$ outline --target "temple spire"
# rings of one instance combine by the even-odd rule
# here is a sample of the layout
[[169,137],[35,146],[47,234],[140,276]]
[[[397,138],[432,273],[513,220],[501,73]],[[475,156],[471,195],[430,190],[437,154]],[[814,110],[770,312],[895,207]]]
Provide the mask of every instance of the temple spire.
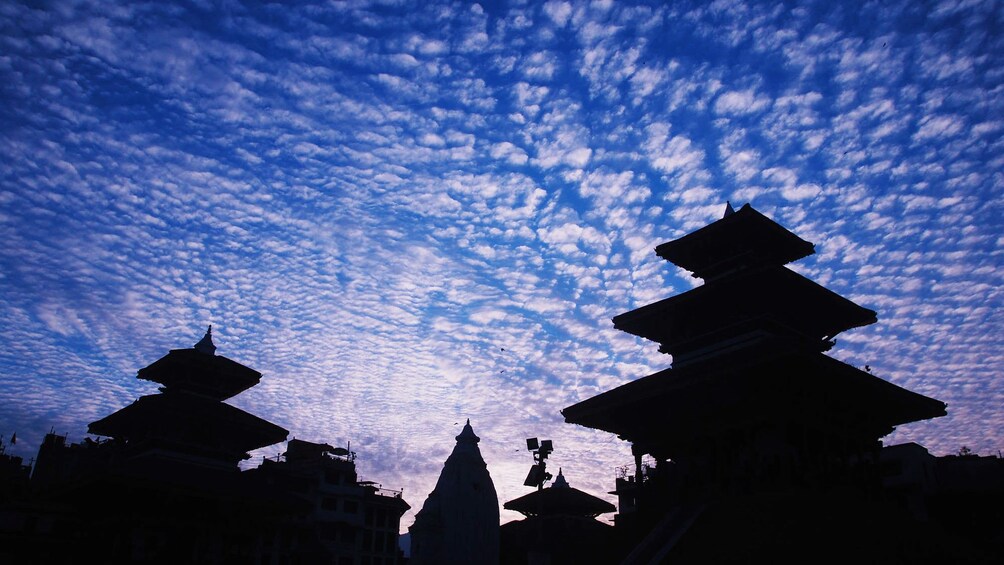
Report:
[[216,346],[212,343],[212,327],[210,324],[204,337],[193,347],[198,351],[210,355],[215,355]]
[[415,521],[409,529],[411,536],[411,565],[459,565],[470,564],[499,565],[499,517],[498,496],[485,462],[478,447],[479,438],[474,432],[468,419],[461,433],[456,437],[457,443],[444,465],[436,485],[415,517]]

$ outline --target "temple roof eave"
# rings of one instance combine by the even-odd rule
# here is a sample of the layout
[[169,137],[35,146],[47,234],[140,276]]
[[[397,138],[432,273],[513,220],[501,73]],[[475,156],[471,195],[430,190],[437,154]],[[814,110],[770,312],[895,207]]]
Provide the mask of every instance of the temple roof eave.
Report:
[[207,394],[219,400],[225,400],[258,384],[262,376],[261,373],[221,355],[209,355],[194,348],[171,350],[168,354],[146,367],[138,371],[137,378],[159,383],[167,386]]
[[232,448],[242,451],[249,451],[281,442],[288,436],[288,430],[230,405],[188,393],[176,392],[143,396],[133,403],[103,418],[89,424],[88,432],[99,436],[128,438],[143,436],[152,433],[171,434],[180,429],[195,430],[205,434],[214,434],[232,444]]
[[503,508],[519,512],[526,516],[551,515],[559,514],[564,515],[595,517],[602,514],[616,511],[616,507],[610,503],[573,487],[556,488],[552,487],[538,490],[504,503]]
[[[908,390],[824,355],[801,354],[763,362],[758,366],[720,367],[717,371],[668,369],[631,382],[563,409],[562,413],[566,422],[613,433],[628,441],[658,443],[675,438],[681,442],[701,431],[741,424],[741,419],[776,419],[784,417],[774,410],[798,412],[799,395],[808,395],[843,402],[847,423],[880,437],[888,433],[893,426],[943,416],[946,405],[942,402]],[[809,417],[822,416],[817,411]],[[790,363],[787,372],[781,368]]]
[[748,203],[739,210],[682,237],[656,246],[657,255],[693,273],[695,277],[709,279],[736,266],[745,260],[749,263],[769,263],[775,265],[783,265],[815,253],[814,246],[752,208]]
[[829,339],[841,332],[853,328],[869,325],[878,321],[876,312],[861,306],[784,267],[779,267],[749,273],[731,280],[702,286],[613,317],[614,328],[663,344],[669,350],[674,342],[687,340],[691,335],[719,328],[731,318],[740,321],[768,315],[794,330],[818,339]]

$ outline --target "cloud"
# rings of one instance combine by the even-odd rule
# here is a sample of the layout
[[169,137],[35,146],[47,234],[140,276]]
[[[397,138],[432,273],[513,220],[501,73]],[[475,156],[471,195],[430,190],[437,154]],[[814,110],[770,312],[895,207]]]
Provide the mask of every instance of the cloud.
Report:
[[491,151],[492,157],[496,159],[506,159],[510,164],[517,165],[524,165],[528,160],[528,154],[522,149],[509,142],[501,142],[492,146]]
[[716,99],[713,106],[716,113],[722,115],[740,115],[753,113],[761,111],[770,104],[770,100],[765,97],[756,95],[758,94],[750,89],[745,91],[730,91],[720,94]]
[[549,1],[544,4],[544,11],[557,27],[564,27],[568,21],[572,13],[572,7],[569,2],[561,1]]

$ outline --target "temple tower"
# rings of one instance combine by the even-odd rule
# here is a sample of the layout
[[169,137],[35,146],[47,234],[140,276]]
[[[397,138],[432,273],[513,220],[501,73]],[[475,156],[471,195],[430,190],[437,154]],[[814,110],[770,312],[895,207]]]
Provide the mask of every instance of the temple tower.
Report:
[[945,415],[944,403],[901,388],[824,354],[835,344],[834,336],[848,329],[875,323],[876,314],[790,270],[784,265],[814,253],[814,246],[746,205],[736,212],[729,204],[723,218],[679,239],[657,246],[656,254],[704,279],[704,285],[612,318],[616,328],[659,343],[661,352],[673,355],[671,367],[563,409],[565,421],[613,433],[632,443],[636,473],[617,482],[622,509],[617,524],[643,532],[662,529],[662,541],[691,523],[704,504],[759,493],[849,487],[860,493],[878,487],[876,464],[880,440],[898,425]]
[[416,516],[414,524],[409,528],[411,536],[411,551],[410,564],[415,565],[450,565],[497,564],[499,559],[499,510],[496,490],[478,445],[480,438],[474,433],[469,418],[461,433],[456,438],[456,446],[446,461],[436,486]]

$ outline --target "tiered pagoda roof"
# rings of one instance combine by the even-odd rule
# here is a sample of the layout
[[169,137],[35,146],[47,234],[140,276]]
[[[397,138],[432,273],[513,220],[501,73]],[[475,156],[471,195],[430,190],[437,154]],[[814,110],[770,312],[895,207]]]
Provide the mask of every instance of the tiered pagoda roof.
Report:
[[191,392],[219,400],[225,400],[258,384],[261,377],[261,373],[223,356],[215,354],[216,347],[212,342],[212,330],[211,325],[205,336],[192,348],[171,350],[167,355],[138,372],[137,378],[164,384],[164,390]]
[[91,423],[88,428],[89,433],[127,440],[135,452],[169,452],[234,464],[247,456],[247,452],[283,441],[289,433],[285,429],[228,404],[222,401],[257,384],[261,377],[260,373],[225,357],[215,355],[210,326],[203,339],[192,348],[172,350],[164,357],[138,372],[137,378],[164,384],[159,394],[144,396],[117,412]]
[[856,434],[878,438],[891,432],[894,426],[945,415],[945,403],[899,387],[842,362],[820,354],[781,351],[751,361],[740,354],[721,358],[712,366],[693,366],[680,369],[670,368],[636,380],[566,408],[562,412],[566,421],[616,434],[623,439],[661,452],[670,458],[700,435],[715,435],[735,429],[737,422],[754,423],[758,421],[813,421],[843,433],[857,430]]
[[755,268],[767,265],[784,265],[815,253],[814,245],[802,239],[760,213],[747,204],[735,212],[728,203],[725,216],[720,220],[675,240],[664,243],[656,247],[657,255],[693,273],[693,276],[709,280],[725,274],[746,268]]
[[704,346],[745,335],[756,329],[804,341],[818,350],[828,349],[829,341],[837,334],[848,329],[871,324],[876,321],[876,313],[858,305],[798,274],[783,267],[736,272],[735,276],[719,279],[716,284],[709,284],[614,317],[613,322],[617,329],[660,343],[662,352],[677,355],[694,351]]
[[663,453],[667,457],[699,435],[712,435],[747,428],[759,421],[785,422],[800,421],[834,429],[838,435],[878,439],[897,425],[945,415],[945,403],[906,390],[822,353],[833,345],[833,337],[842,331],[876,322],[876,314],[786,268],[785,264],[813,253],[814,247],[747,205],[735,212],[729,205],[724,218],[679,239],[657,246],[657,254],[705,279],[703,286],[614,317],[614,327],[659,343],[661,352],[673,354],[672,367],[563,409],[565,421],[618,434],[623,438]]
[[89,433],[103,436],[127,438],[147,438],[165,436],[162,440],[178,447],[196,448],[201,446],[210,451],[215,451],[225,446],[227,451],[241,455],[246,452],[283,441],[288,434],[287,430],[242,410],[219,401],[194,394],[182,392],[168,392],[141,397],[131,404],[89,425]]
[[560,470],[559,474],[549,488],[537,490],[507,502],[502,506],[506,509],[519,512],[526,516],[545,516],[558,515],[592,517],[617,510],[611,503],[570,486]]

